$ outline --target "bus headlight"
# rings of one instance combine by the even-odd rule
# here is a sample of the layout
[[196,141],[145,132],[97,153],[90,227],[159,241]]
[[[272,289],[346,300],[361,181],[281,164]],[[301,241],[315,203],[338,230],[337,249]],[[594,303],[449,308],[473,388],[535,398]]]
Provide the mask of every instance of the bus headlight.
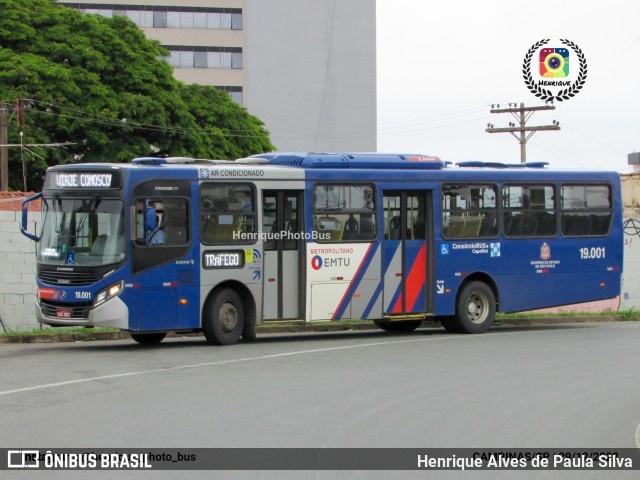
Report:
[[114,284],[103,290],[96,295],[94,303],[94,307],[98,306],[110,299],[120,294],[124,287],[124,281],[117,282],[119,283]]

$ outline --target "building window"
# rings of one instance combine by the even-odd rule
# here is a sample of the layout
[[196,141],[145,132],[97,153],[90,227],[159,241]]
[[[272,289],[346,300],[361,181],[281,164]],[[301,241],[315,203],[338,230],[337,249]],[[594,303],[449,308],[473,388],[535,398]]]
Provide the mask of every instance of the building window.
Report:
[[222,60],[221,53],[217,52],[206,52],[207,60],[207,67],[210,68],[222,68]]
[[193,68],[208,68],[207,59],[207,52],[194,52],[193,63]]
[[[139,14],[139,23],[137,23],[138,26],[143,27],[153,27],[153,24],[154,12],[150,11],[140,11]],[[128,14],[131,15],[132,11],[128,11]]]
[[236,69],[242,69],[243,67],[243,62],[242,53],[231,53],[231,68]]
[[232,16],[231,21],[232,21],[231,25],[231,29],[236,30],[241,30],[243,27],[242,18],[242,14],[238,13],[230,15]]
[[194,23],[193,28],[200,29],[206,29],[207,27],[207,14],[205,13],[194,13]]
[[243,104],[243,88],[239,86],[216,86],[215,88],[225,91],[229,94],[232,100],[236,103],[242,106]]
[[180,68],[194,68],[194,52],[190,51],[181,51],[180,54]]
[[156,28],[166,28],[167,26],[167,12],[154,12],[153,15],[153,27]]
[[241,48],[235,47],[197,47],[175,46],[163,46],[170,52],[170,56],[167,60],[172,67],[183,68],[238,69],[243,69],[243,53]]
[[243,30],[242,9],[234,8],[175,7],[140,5],[105,5],[98,9],[96,4],[90,4],[66,2],[59,2],[68,7],[78,9],[84,13],[97,14],[108,17],[119,15],[127,16],[139,27],[194,29],[207,29]]
[[229,93],[231,97],[234,102],[240,105],[243,105],[243,93],[242,91],[238,92],[232,92],[234,91],[230,92]]
[[179,12],[169,11],[165,13],[167,17],[166,28],[181,28],[181,20],[182,14]]

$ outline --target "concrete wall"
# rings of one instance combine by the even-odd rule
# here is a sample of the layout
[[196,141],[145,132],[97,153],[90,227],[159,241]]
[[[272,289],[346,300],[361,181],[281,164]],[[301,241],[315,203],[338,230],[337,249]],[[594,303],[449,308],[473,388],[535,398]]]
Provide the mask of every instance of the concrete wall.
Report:
[[[15,330],[24,329],[31,330],[38,327],[34,313],[35,275],[36,271],[35,252],[35,243],[20,233],[21,212],[9,211],[0,211],[0,318],[7,329]],[[41,213],[34,213],[30,212],[28,230],[31,234],[36,231],[36,226],[40,224]]]
[[628,218],[624,220],[624,265],[623,278],[621,292],[621,309],[640,309],[640,218]]

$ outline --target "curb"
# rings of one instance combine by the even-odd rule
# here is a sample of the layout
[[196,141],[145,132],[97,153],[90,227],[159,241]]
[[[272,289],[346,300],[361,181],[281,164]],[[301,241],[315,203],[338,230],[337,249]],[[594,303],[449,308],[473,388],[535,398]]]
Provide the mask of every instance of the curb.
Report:
[[[124,332],[88,332],[86,333],[23,335],[0,336],[0,344],[62,343],[67,342],[75,342],[121,340],[131,340],[130,335]],[[494,325],[498,327],[509,326],[536,326],[591,323],[608,323],[624,321],[624,315],[599,315],[601,316],[551,317],[526,317],[510,319],[498,319]],[[377,330],[378,328],[372,323],[360,323],[354,324],[342,323],[335,324],[309,325],[305,324],[295,325],[278,325],[260,326],[256,328],[258,334],[309,333]],[[442,328],[438,322],[427,322],[422,327]],[[180,334],[169,333],[168,338],[184,336]]]

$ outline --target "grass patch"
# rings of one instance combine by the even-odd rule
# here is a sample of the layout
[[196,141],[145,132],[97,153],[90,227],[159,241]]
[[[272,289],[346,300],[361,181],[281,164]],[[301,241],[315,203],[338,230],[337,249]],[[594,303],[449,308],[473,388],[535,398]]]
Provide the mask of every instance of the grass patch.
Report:
[[50,328],[27,330],[9,330],[9,331],[0,333],[0,337],[5,336],[24,336],[47,335],[66,334],[89,333],[118,332],[120,329],[106,328],[96,328],[74,327],[64,327],[62,328]]
[[504,325],[510,320],[545,318],[566,318],[605,317],[617,317],[616,320],[629,322],[640,321],[640,310],[634,309],[626,309],[615,311],[610,310],[598,312],[579,312],[571,311],[567,312],[549,313],[525,312],[505,314],[500,313],[496,315],[496,325]]
[[627,320],[640,320],[640,310],[632,309],[627,310],[621,310],[617,311],[609,310],[597,312],[582,312],[572,311],[552,313],[524,312],[504,314],[505,313],[498,313],[495,318],[504,319],[533,318],[566,317],[604,316],[620,316]]

